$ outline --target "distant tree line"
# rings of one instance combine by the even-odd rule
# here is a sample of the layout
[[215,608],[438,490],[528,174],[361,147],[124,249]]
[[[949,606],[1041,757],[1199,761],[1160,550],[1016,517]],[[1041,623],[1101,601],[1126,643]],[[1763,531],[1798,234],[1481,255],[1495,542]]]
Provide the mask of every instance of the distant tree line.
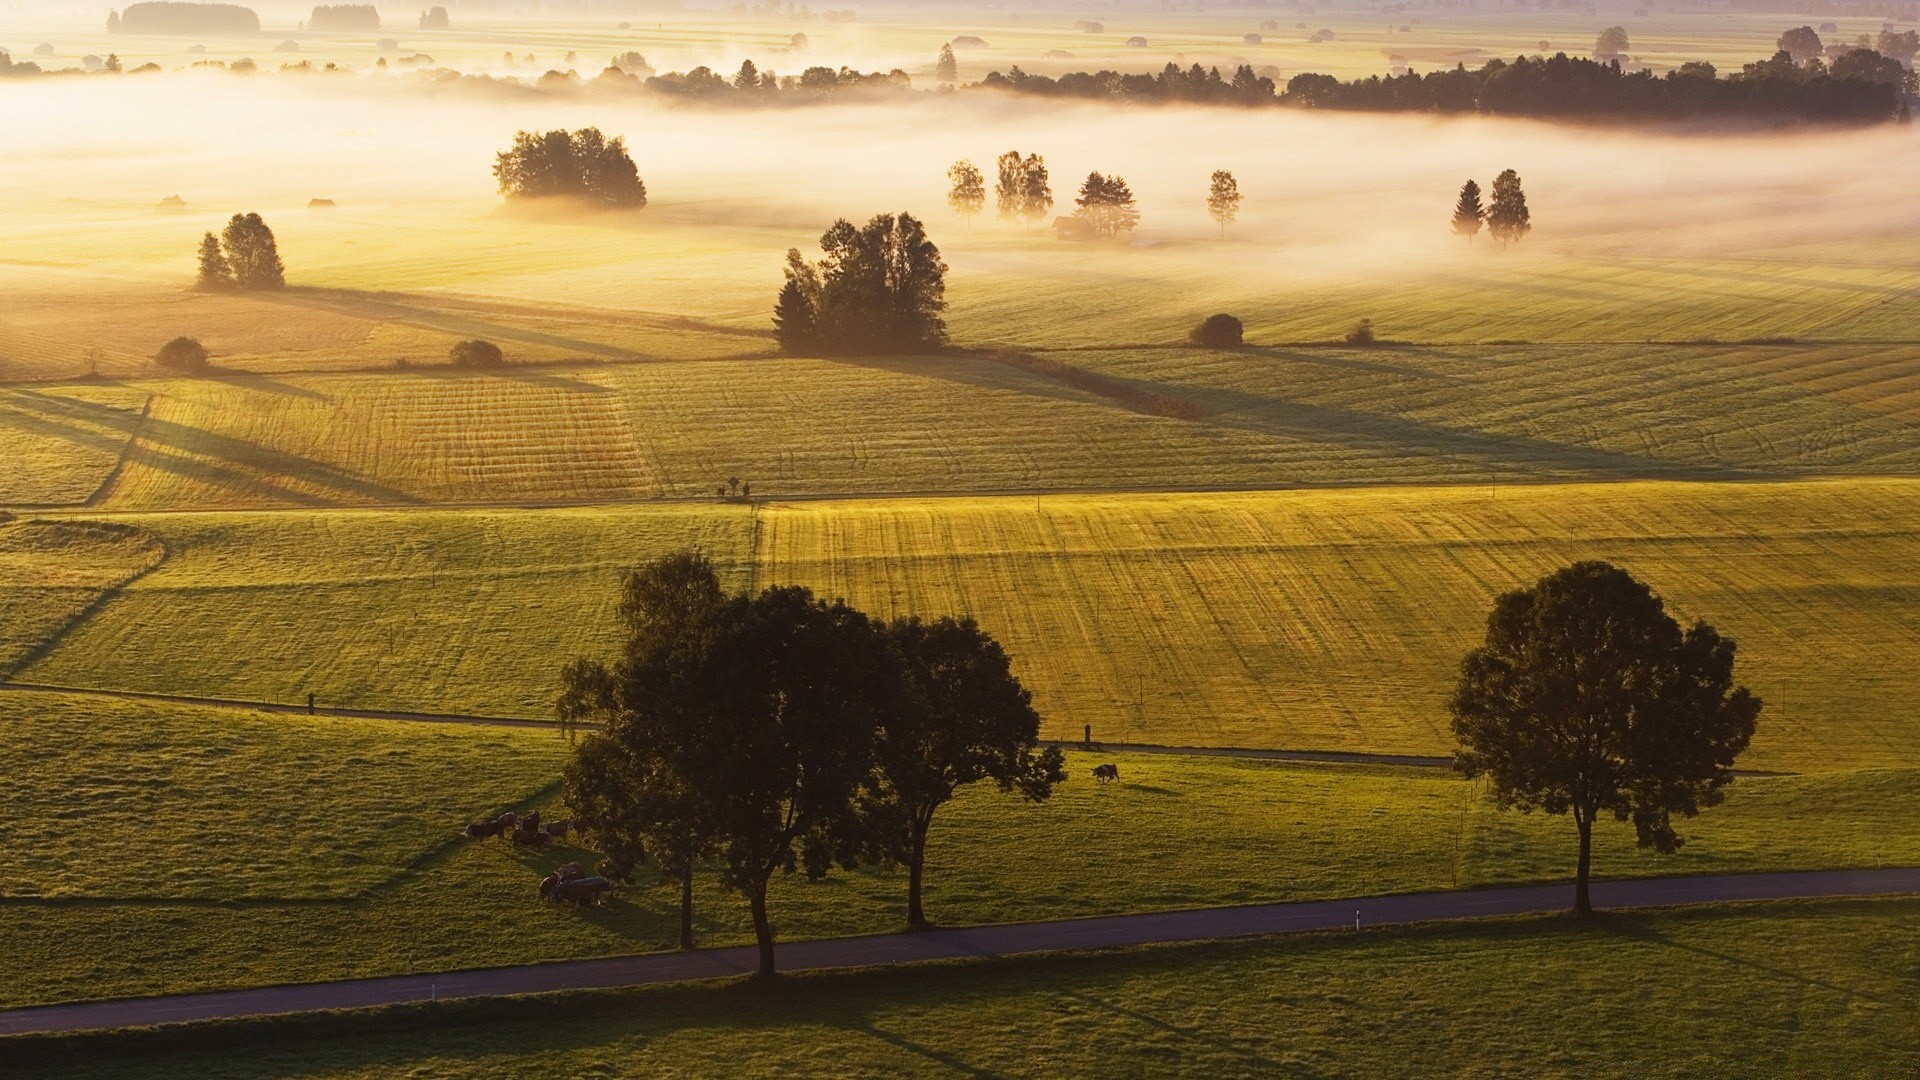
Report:
[[1057,79],[1020,72],[991,73],[978,86],[1029,94],[1158,102],[1200,101],[1362,111],[1413,111],[1601,119],[1755,116],[1870,122],[1899,116],[1911,75],[1897,60],[1870,49],[1852,49],[1828,64],[1816,59],[1797,63],[1786,50],[1722,78],[1711,64],[1692,62],[1659,77],[1647,71],[1626,72],[1618,63],[1566,56],[1493,60],[1473,71],[1462,65],[1446,70],[1343,81],[1333,76],[1308,73],[1294,76],[1277,96],[1270,80],[1259,79],[1245,66],[1224,80],[1217,70],[1170,66],[1156,77],[1109,72],[1065,74]]
[[847,67],[810,66],[797,75],[782,76],[760,68],[749,58],[730,76],[702,65],[686,71],[652,74],[643,57],[636,53],[617,58],[589,83],[569,73],[550,72],[543,79],[558,77],[554,87],[641,90],[666,96],[734,104],[765,104],[819,100],[853,90],[866,96],[911,90],[911,79],[903,69],[866,73]]
[[122,12],[109,12],[107,31],[135,34],[250,34],[259,32],[260,24],[257,13],[245,7],[219,3],[193,3],[162,0],[132,4]]
[[935,815],[961,788],[984,781],[1038,802],[1064,777],[1061,751],[1039,747],[1039,719],[1004,650],[970,620],[905,618],[886,623],[795,586],[768,588],[756,594],[726,592],[712,563],[695,552],[663,556],[626,576],[619,611],[626,639],[613,664],[583,658],[566,665],[556,711],[563,725],[600,724],[580,741],[564,772],[567,803],[582,818],[610,876],[627,879],[644,863],[653,862],[681,895],[681,946],[693,946],[693,880],[705,869],[747,900],[759,948],[759,976],[776,972],[768,887],[773,875],[801,870],[814,879],[864,862],[908,868],[907,922],[927,926],[921,897],[926,847]]
[[607,139],[596,127],[574,131],[554,130],[541,133],[517,132],[510,148],[497,154],[493,170],[501,193],[510,199],[568,199],[604,208],[641,209],[647,204],[647,191],[621,136]]
[[380,29],[381,23],[377,8],[372,5],[340,4],[315,6],[312,10],[306,24],[308,30],[318,32],[357,31],[370,31]]
[[810,263],[797,248],[788,250],[784,284],[775,303],[774,333],[783,353],[805,355],[853,355],[921,352],[941,346],[946,342],[944,283],[947,267],[920,222],[909,213],[877,215],[861,228],[842,218],[821,236],[822,259]]

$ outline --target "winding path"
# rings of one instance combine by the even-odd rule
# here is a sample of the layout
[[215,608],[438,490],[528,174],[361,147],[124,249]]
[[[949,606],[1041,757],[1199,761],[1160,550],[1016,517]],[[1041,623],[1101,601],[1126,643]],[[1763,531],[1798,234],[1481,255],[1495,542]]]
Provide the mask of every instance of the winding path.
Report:
[[[1569,906],[1569,885],[1554,884],[1191,910],[791,942],[777,947],[781,970],[804,971],[1066,950],[1181,942],[1369,926],[1553,912]],[[735,947],[135,999],[108,1000],[0,1011],[0,1035],[96,1030],[460,998],[607,988],[727,977],[753,971],[758,956],[753,946]],[[1706,876],[1594,882],[1592,899],[1601,907],[1654,907],[1724,902],[1920,893],[1920,867]]]

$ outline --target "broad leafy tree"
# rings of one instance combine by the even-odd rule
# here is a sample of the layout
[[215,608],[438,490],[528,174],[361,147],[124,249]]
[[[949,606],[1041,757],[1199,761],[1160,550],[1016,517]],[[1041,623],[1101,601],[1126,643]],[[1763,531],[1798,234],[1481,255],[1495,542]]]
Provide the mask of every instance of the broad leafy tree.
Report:
[[1500,173],[1493,182],[1491,203],[1487,212],[1486,221],[1489,234],[1503,246],[1519,241],[1531,230],[1530,213],[1520,178],[1515,170],[1507,169]]
[[647,204],[647,192],[621,136],[608,139],[595,127],[575,131],[555,130],[542,133],[518,132],[510,148],[497,154],[493,171],[502,194],[514,200],[546,198],[566,199],[604,208],[641,209]]
[[278,254],[276,238],[258,213],[234,214],[223,231],[221,241],[225,256],[237,285],[243,289],[278,289],[284,287],[284,266]]
[[937,347],[946,341],[944,284],[947,267],[921,223],[910,214],[879,214],[860,228],[842,218],[821,235],[822,259],[810,264],[797,249],[788,251],[784,283],[775,309],[775,332],[784,352],[852,355],[915,352]]
[[1093,171],[1084,182],[1075,201],[1077,217],[1085,221],[1096,236],[1112,237],[1124,232],[1130,232],[1137,226],[1139,215],[1132,193],[1123,178],[1116,176],[1109,177]]
[[1017,151],[1010,151],[997,158],[996,208],[1000,219],[1024,222],[1028,227],[1045,217],[1054,205],[1049,174],[1042,157],[1036,154],[1023,156]]
[[1482,204],[1481,191],[1476,181],[1469,179],[1462,185],[1451,220],[1453,232],[1471,242],[1482,229],[1487,214]]
[[955,163],[948,171],[950,186],[948,201],[952,210],[970,223],[972,217],[983,210],[986,200],[983,173],[969,161],[964,160]]
[[156,363],[165,370],[193,373],[204,372],[208,366],[208,353],[199,339],[183,336],[171,340],[161,347],[155,358]]
[[1226,235],[1226,228],[1236,220],[1242,198],[1236,180],[1229,170],[1217,170],[1212,173],[1207,206],[1209,214],[1220,226],[1222,240]]
[[569,807],[593,823],[587,836],[607,858],[606,873],[625,881],[641,863],[652,861],[678,889],[680,902],[679,945],[693,948],[693,880],[699,862],[714,853],[721,791],[677,752],[696,739],[708,713],[692,685],[676,678],[700,651],[726,598],[712,564],[697,552],[685,551],[664,556],[626,575],[618,614],[626,636],[620,657],[612,666],[582,657],[565,667],[555,713],[570,736],[590,722],[601,726],[581,740],[563,773]]
[[1824,55],[1824,46],[1817,32],[1810,26],[1803,26],[1785,31],[1779,38],[1777,45],[1780,50],[1788,53],[1794,63],[1803,66]]
[[1486,776],[1493,799],[1502,808],[1572,815],[1579,839],[1574,904],[1577,914],[1590,914],[1591,828],[1603,814],[1634,823],[1640,845],[1670,854],[1683,842],[1671,825],[1674,814],[1689,817],[1722,801],[1736,758],[1752,739],[1761,702],[1733,681],[1735,645],[1702,621],[1683,631],[1648,587],[1607,562],[1581,562],[1546,576],[1531,588],[1503,594],[1489,617],[1484,643],[1466,655],[1451,706],[1457,768],[1470,777]]
[[1064,777],[1060,749],[1039,747],[1039,716],[1031,706],[1031,694],[1013,674],[1006,651],[970,619],[942,618],[928,622],[910,617],[893,622],[885,632],[901,677],[900,703],[881,718],[875,758],[860,816],[867,855],[908,868],[908,924],[917,929],[927,927],[922,900],[925,849],[935,813],[963,786],[988,780],[1033,802],[1044,800]]
[[1626,30],[1619,26],[1612,26],[1602,31],[1598,37],[1594,51],[1594,58],[1605,61],[1623,58],[1630,48],[1629,38]]

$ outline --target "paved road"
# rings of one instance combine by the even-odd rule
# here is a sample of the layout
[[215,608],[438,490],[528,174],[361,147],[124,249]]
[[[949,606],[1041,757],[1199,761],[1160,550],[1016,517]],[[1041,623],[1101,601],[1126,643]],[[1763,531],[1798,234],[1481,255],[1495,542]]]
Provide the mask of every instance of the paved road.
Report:
[[[778,946],[781,970],[802,971],[1064,950],[1191,941],[1404,923],[1561,911],[1570,904],[1570,885],[1558,884],[1194,910],[793,942]],[[754,969],[757,953],[750,946],[668,953],[139,999],[113,1000],[0,1011],[0,1035],[105,1029],[444,999],[618,987],[734,976]],[[1920,893],[1920,868],[1683,877],[1594,883],[1593,898],[1597,906],[1619,908],[1798,898]]]

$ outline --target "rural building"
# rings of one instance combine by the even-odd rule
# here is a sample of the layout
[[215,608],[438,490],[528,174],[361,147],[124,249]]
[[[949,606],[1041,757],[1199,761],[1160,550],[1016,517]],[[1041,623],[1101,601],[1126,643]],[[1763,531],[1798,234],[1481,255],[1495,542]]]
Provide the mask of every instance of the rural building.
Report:
[[1095,238],[1095,234],[1090,224],[1077,216],[1057,216],[1052,224],[1058,240],[1090,240]]

